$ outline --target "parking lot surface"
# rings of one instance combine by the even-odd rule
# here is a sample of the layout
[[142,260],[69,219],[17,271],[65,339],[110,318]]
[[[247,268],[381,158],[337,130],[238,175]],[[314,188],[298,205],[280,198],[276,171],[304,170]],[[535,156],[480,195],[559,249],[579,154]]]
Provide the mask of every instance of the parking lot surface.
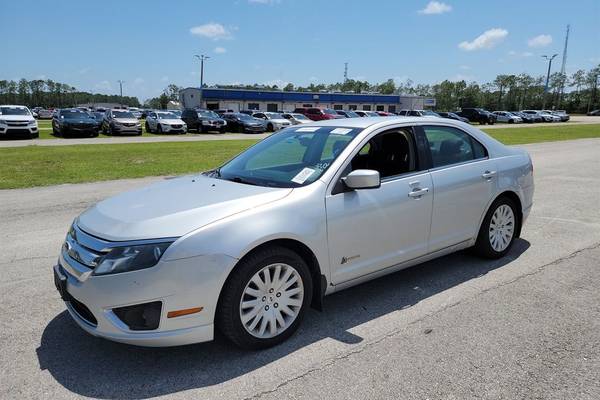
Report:
[[[129,143],[181,142],[203,141],[210,140],[229,140],[252,139],[263,139],[272,133],[252,134],[231,133],[223,134],[207,133],[209,134],[195,134],[182,136],[173,134],[169,135],[145,136],[116,136],[110,137],[102,136],[94,138],[42,139],[10,140],[0,140],[0,148],[5,147],[19,147],[35,145],[40,146],[60,146],[84,144],[104,144]],[[535,127],[548,126],[560,126],[594,124],[600,123],[600,117],[592,116],[572,116],[570,122],[554,123],[516,124],[501,124],[477,126],[486,129]]]
[[600,210],[600,139],[583,140],[526,145],[534,160],[536,187],[533,210],[519,240],[505,259],[487,262],[462,251],[327,297],[323,312],[309,311],[298,333],[282,345],[262,352],[241,352],[224,341],[176,348],[146,349],[113,343],[87,335],[71,321],[53,286],[51,269],[71,219],[93,203],[115,193],[152,182],[159,178],[0,191],[0,376],[0,398],[77,398],[82,396],[115,399],[140,399],[156,396],[201,399],[337,398],[341,399],[412,398],[600,399]]

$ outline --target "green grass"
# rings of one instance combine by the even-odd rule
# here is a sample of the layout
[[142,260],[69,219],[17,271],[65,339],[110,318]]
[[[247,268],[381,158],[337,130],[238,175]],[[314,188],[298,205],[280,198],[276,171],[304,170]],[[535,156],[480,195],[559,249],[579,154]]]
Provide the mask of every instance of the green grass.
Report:
[[[120,144],[53,146],[30,146],[11,148],[0,148],[0,189],[4,189],[51,185],[67,183],[75,183],[138,177],[182,174],[206,170],[216,166],[253,144],[256,140],[240,140],[183,142]],[[562,125],[525,128],[490,129],[486,132],[504,143],[509,145],[586,138],[600,138],[600,124],[588,125]]]
[[512,145],[543,142],[569,140],[587,138],[600,138],[600,124],[566,125],[562,126],[558,124],[554,126],[530,127],[487,129],[483,129],[486,133],[505,144]]
[[162,143],[50,146],[30,146],[15,148],[0,148],[0,189],[18,188],[73,183],[153,176],[182,174],[209,169],[220,164],[251,145],[256,140],[228,140],[226,141],[207,141],[187,143],[176,142]]

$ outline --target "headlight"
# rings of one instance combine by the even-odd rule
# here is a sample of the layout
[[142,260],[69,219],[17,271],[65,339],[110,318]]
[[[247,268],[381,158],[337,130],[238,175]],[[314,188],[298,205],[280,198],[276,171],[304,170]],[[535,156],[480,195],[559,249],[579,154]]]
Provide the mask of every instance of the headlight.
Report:
[[101,257],[98,262],[98,266],[94,269],[94,275],[102,275],[133,271],[149,268],[157,264],[167,248],[173,243],[170,242],[113,248],[109,253]]
[[28,124],[33,125],[37,125],[37,121],[35,119],[28,122],[30,123]]

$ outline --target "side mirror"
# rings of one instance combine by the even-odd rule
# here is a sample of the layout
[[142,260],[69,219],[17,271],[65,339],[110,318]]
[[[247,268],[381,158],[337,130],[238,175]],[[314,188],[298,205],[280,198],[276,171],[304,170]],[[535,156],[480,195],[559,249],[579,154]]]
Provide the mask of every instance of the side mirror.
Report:
[[351,172],[344,178],[341,179],[347,187],[354,190],[359,189],[364,189],[379,188],[381,185],[380,175],[378,171],[374,170],[364,169],[359,169]]

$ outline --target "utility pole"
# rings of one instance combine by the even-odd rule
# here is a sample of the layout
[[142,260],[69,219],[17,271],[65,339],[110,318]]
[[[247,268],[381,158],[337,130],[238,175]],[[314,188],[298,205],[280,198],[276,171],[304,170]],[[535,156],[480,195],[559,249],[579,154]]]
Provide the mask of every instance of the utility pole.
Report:
[[200,80],[200,86],[201,90],[203,88],[203,84],[204,66],[204,61],[210,58],[210,57],[203,54],[201,55],[195,55],[195,57],[199,59],[201,63]]
[[120,80],[116,81],[119,83],[120,87],[120,103],[121,109],[123,106],[123,93],[122,86],[124,82],[125,81]]
[[545,109],[546,105],[546,100],[549,83],[550,72],[551,70],[552,60],[559,54],[555,54],[550,57],[546,55],[542,55],[542,58],[544,58],[549,61],[548,62],[548,67],[546,81],[544,89],[542,110]]
[[[570,25],[568,24],[566,29],[566,33],[563,52],[562,59],[561,72],[562,78],[566,80],[566,68],[567,54],[569,35],[570,29]],[[559,92],[558,105],[560,109],[563,93],[564,91],[565,81],[563,81]]]
[[344,72],[344,82],[345,84],[348,80],[348,62],[345,62],[344,65],[345,65]]

